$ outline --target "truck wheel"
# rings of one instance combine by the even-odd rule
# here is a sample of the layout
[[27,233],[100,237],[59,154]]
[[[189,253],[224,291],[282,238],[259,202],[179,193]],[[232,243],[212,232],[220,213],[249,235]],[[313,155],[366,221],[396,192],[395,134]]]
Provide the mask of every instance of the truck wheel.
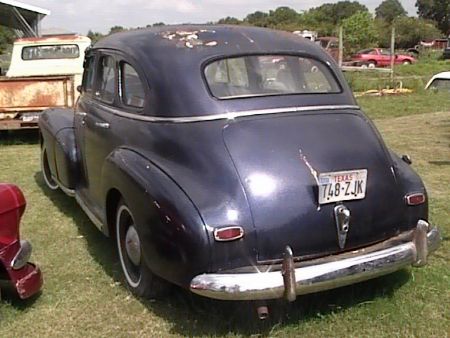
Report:
[[404,65],[410,65],[411,63],[411,61],[407,60],[405,60],[401,63]]
[[51,176],[51,173],[48,161],[47,152],[45,147],[42,147],[41,152],[41,169],[45,183],[50,190],[56,190],[59,188],[57,184],[53,179]]
[[116,216],[116,242],[119,257],[126,283],[131,292],[140,297],[149,298],[156,298],[163,295],[167,288],[166,282],[153,274],[147,266],[143,258],[140,237],[131,211],[122,199],[118,206]]

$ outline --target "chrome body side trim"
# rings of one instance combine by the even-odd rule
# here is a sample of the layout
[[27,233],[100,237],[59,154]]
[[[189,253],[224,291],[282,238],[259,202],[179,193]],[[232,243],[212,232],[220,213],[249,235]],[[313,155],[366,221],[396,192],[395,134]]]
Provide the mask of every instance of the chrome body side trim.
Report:
[[97,218],[90,210],[78,194],[75,194],[75,198],[77,202],[88,217],[100,231],[104,232],[104,226],[100,219]]
[[291,113],[328,110],[341,110],[345,109],[358,110],[361,108],[356,105],[320,105],[314,106],[291,107],[267,109],[242,111],[200,116],[178,117],[154,117],[128,113],[109,107],[103,107],[113,114],[131,119],[159,123],[190,123],[219,120],[233,120],[237,118],[249,116],[265,115],[272,114]]
[[[292,274],[295,278],[295,294],[301,295],[344,286],[373,278],[390,273],[411,265],[417,265],[423,261],[423,254],[436,250],[440,242],[440,234],[436,226],[423,233],[423,225],[419,224],[413,233],[412,240],[398,243],[385,249],[381,244],[373,246],[382,249],[371,251],[369,247],[354,251],[350,256],[346,254],[331,256],[326,261],[319,259],[307,266],[298,267]],[[226,273],[204,274],[194,277],[191,282],[190,288],[192,292],[210,298],[225,300],[255,300],[272,299],[285,297],[287,285],[283,279],[282,271],[276,271],[260,272],[256,271],[252,273]],[[424,235],[425,249],[417,247],[417,238]]]

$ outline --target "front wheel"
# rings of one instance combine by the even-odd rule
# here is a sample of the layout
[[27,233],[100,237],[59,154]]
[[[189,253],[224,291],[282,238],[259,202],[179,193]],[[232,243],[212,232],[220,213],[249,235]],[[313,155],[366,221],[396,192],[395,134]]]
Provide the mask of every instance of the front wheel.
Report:
[[153,298],[161,296],[164,292],[166,286],[163,281],[153,274],[147,266],[144,261],[142,253],[142,247],[138,229],[136,225],[131,211],[125,202],[121,201],[119,204],[116,215],[116,243],[120,262],[128,288],[137,296],[147,298]]
[[56,190],[59,188],[58,185],[53,178],[52,178],[46,149],[44,145],[41,150],[41,169],[43,176],[45,182],[48,188],[52,190]]
[[407,60],[405,60],[401,63],[404,65],[410,65],[411,63],[411,61]]

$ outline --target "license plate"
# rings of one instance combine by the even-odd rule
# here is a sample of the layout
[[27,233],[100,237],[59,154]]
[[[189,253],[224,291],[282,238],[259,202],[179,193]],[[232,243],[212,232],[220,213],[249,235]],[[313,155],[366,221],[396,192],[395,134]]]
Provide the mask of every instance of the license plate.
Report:
[[355,170],[323,173],[319,174],[319,204],[323,204],[349,200],[356,200],[365,198],[367,178],[367,169],[361,169],[359,170]]

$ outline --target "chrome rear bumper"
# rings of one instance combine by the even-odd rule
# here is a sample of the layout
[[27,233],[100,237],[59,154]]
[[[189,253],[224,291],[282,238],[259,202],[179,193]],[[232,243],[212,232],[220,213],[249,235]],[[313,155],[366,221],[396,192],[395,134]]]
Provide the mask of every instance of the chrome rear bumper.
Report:
[[291,248],[287,247],[282,269],[276,271],[258,272],[256,267],[254,273],[219,273],[199,275],[192,279],[190,286],[192,292],[210,298],[225,300],[260,300],[282,298],[293,301],[297,295],[307,294],[348,285],[387,274],[411,265],[416,266],[422,266],[426,264],[427,256],[438,248],[440,241],[440,234],[438,228],[429,226],[425,221],[419,221],[416,229],[384,242],[348,253],[331,256],[306,262],[309,265],[294,268],[293,259],[289,252]]

